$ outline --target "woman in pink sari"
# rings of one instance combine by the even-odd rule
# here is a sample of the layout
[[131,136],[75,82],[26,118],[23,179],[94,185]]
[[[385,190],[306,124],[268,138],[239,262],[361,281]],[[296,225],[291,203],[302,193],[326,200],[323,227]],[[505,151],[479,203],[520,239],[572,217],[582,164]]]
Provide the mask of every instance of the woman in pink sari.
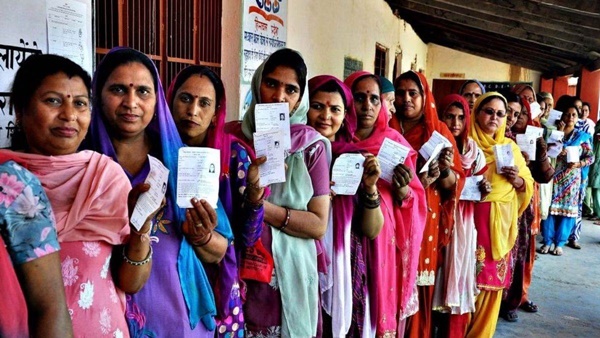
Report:
[[[350,143],[346,142],[334,147],[334,153],[363,152],[377,156],[386,137],[411,149],[405,163],[396,165],[391,183],[381,180],[377,180],[377,188],[384,220],[380,233],[372,240],[362,236],[361,240],[364,246],[365,263],[368,285],[363,292],[369,296],[365,311],[363,323],[371,325],[364,327],[363,334],[370,335],[369,331],[375,331],[376,337],[403,336],[405,319],[419,310],[416,289],[416,272],[426,213],[425,193],[415,173],[417,154],[400,134],[387,126],[387,112],[380,98],[381,86],[378,78],[370,73],[362,71],[351,74],[344,82],[353,92],[355,110],[347,113],[356,115],[356,130]],[[343,208],[335,202],[334,207],[334,226],[338,232],[340,227],[346,228],[352,218],[352,208]],[[359,276],[354,274],[353,279]]]
[[[53,55],[34,55],[27,59],[16,74],[12,90],[11,103],[15,109],[18,124],[21,128],[13,147],[16,151],[1,150],[0,154],[15,157],[40,179],[55,214],[66,299],[76,337],[109,335],[116,337],[129,336],[125,316],[125,292],[134,293],[141,289],[150,274],[152,255],[148,233],[150,225],[149,218],[138,232],[129,222],[128,210],[135,206],[136,196],[128,197],[131,187],[127,178],[118,165],[108,157],[92,151],[77,151],[88,130],[91,118],[90,103],[91,77],[79,66],[65,58]],[[28,209],[34,211],[39,208],[38,197],[32,195],[28,199]],[[135,191],[147,190],[147,186]]]

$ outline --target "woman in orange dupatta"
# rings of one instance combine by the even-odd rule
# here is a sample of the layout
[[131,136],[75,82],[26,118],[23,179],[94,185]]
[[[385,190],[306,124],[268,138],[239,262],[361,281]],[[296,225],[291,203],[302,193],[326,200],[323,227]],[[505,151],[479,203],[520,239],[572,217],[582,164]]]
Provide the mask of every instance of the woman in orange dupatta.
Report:
[[[518,232],[518,218],[530,204],[533,193],[533,179],[519,148],[514,142],[505,136],[507,103],[505,98],[497,92],[489,92],[480,97],[474,106],[474,111],[471,117],[471,125],[470,136],[484,153],[488,169],[484,175],[491,184],[492,190],[482,203],[476,204],[474,216],[477,233],[476,270],[477,286],[481,290],[476,300],[476,310],[472,315],[467,330],[466,337],[493,337],[496,327],[503,289],[508,288],[511,280],[512,268],[510,262],[511,254]],[[515,165],[498,168],[494,150],[496,146],[510,146]]]
[[[419,293],[419,312],[408,318],[406,332],[411,337],[427,337],[431,336],[433,296],[436,273],[443,261],[441,249],[449,243],[453,230],[455,209],[463,186],[465,177],[461,164],[460,153],[457,148],[454,137],[445,124],[439,121],[434,99],[424,74],[409,71],[400,75],[395,82],[396,98],[395,103],[397,112],[390,122],[390,126],[400,132],[417,152],[430,138],[434,132],[441,133],[453,146],[444,148],[441,152],[437,161],[432,162],[427,172],[418,175],[425,190],[428,207],[425,228],[422,240],[417,275],[417,282]],[[424,161],[420,161],[417,171],[422,168]]]

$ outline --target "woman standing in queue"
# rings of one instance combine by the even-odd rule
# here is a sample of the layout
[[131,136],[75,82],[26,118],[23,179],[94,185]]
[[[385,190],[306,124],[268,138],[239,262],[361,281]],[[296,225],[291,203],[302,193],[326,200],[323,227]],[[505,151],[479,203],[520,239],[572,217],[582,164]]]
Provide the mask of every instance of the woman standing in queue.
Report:
[[286,182],[269,185],[271,194],[264,202],[264,221],[261,241],[266,250],[266,255],[273,256],[274,268],[269,282],[247,280],[247,294],[244,312],[248,337],[263,336],[291,336],[310,337],[321,335],[321,329],[317,258],[317,241],[324,236],[328,222],[330,201],[329,168],[331,154],[329,141],[312,128],[306,125],[308,108],[307,69],[303,59],[298,52],[290,49],[280,49],[268,57],[255,72],[251,85],[252,101],[241,124],[233,123],[228,128],[246,144],[252,144],[253,134],[256,130],[255,117],[255,105],[262,103],[287,103],[289,107],[292,148],[285,160],[286,168]]
[[[534,191],[531,202],[519,218],[518,222],[519,230],[516,242],[512,252],[514,265],[512,282],[510,287],[507,291],[501,305],[500,316],[510,322],[515,322],[518,318],[517,309],[520,308],[527,312],[538,312],[538,306],[528,299],[528,291],[532,278],[532,273],[536,249],[536,237],[540,229],[540,203],[539,186],[552,180],[554,169],[547,155],[547,145],[542,137],[535,139],[536,147],[535,157],[529,158],[526,153],[522,153],[534,179]],[[521,100],[522,107],[521,111],[512,127],[512,135],[525,134],[528,126],[540,126],[532,117],[529,103],[525,99]],[[509,98],[509,105],[512,105]]]
[[[474,106],[474,112],[471,116],[471,124],[470,137],[474,140],[485,155],[488,169],[484,175],[491,185],[491,191],[483,203],[476,203],[474,217],[477,232],[476,269],[476,280],[480,292],[476,300],[476,310],[471,316],[467,329],[466,337],[494,337],[503,290],[509,286],[511,278],[510,254],[516,240],[518,229],[518,218],[530,203],[533,192],[533,179],[519,148],[513,141],[505,137],[507,103],[505,98],[497,92],[488,92],[480,97]],[[515,165],[498,168],[494,153],[494,146],[510,145]]]
[[[11,103],[15,108],[17,123],[20,127],[13,141],[14,152],[2,150],[0,154],[17,158],[40,180],[55,214],[66,300],[73,325],[73,332],[76,337],[109,335],[126,338],[128,332],[125,316],[125,293],[135,293],[143,287],[150,273],[153,259],[152,249],[144,235],[150,228],[150,219],[138,231],[130,224],[128,212],[133,210],[139,192],[148,187],[137,188],[128,199],[131,187],[121,169],[108,157],[92,151],[77,151],[87,133],[91,118],[90,101],[91,83],[89,75],[78,65],[68,59],[54,55],[33,55],[21,65],[13,83]],[[30,189],[25,199],[20,202],[20,210],[32,216],[48,207],[39,203],[38,193]],[[50,236],[52,230],[48,228],[41,237]],[[40,253],[53,250],[53,246],[46,246]],[[19,186],[14,184],[10,192]]]
[[215,322],[213,317],[216,313],[214,297],[202,263],[218,263],[224,255],[232,237],[228,220],[221,205],[215,210],[204,200],[192,199],[193,209],[180,209],[176,203],[176,190],[178,151],[183,145],[168,107],[156,68],[146,55],[133,49],[117,47],[109,52],[98,66],[94,80],[94,111],[89,142],[89,146],[109,156],[119,163],[133,186],[143,183],[150,172],[149,155],[161,160],[170,171],[165,204],[153,220],[151,229],[145,233],[145,239],[153,242],[154,263],[151,275],[145,287],[135,295],[129,295],[127,301],[127,317],[130,333],[134,337],[148,336],[214,337]]
[[564,105],[556,105],[564,111],[558,129],[564,132],[563,146],[569,146],[578,147],[578,159],[574,161],[567,161],[566,147],[557,158],[554,175],[552,200],[548,218],[542,224],[544,243],[537,252],[544,254],[551,252],[558,257],[563,254],[563,248],[576,224],[577,217],[580,216],[583,190],[581,192],[581,186],[586,178],[582,173],[583,169],[590,166],[594,161],[594,154],[592,150],[591,137],[588,133],[575,128],[578,117],[578,108],[571,102]]
[[[477,288],[475,277],[475,254],[477,243],[477,233],[474,222],[474,209],[477,201],[461,199],[456,207],[454,233],[445,253],[441,273],[437,278],[433,306],[435,310],[449,313],[448,326],[441,328],[440,335],[450,337],[464,337],[470,313],[475,312],[475,300],[479,292]],[[439,119],[447,125],[454,138],[460,155],[462,167],[466,177],[483,175],[487,169],[485,155],[472,138],[468,137],[471,126],[471,114],[468,102],[461,96],[457,94],[450,94],[442,99],[439,112]],[[491,184],[483,176],[478,185],[482,201],[491,191]]]
[[[434,287],[437,272],[441,264],[440,252],[450,241],[453,231],[455,210],[465,179],[458,150],[454,138],[448,128],[443,122],[439,121],[433,95],[423,74],[411,71],[402,74],[395,80],[397,112],[390,122],[390,126],[401,133],[415,150],[420,149],[430,138],[434,132],[441,134],[450,142],[451,146],[443,148],[437,161],[432,161],[428,170],[418,176],[425,189],[428,207],[426,223],[419,258],[417,281],[419,292],[419,312],[408,319],[407,332],[411,337],[428,337],[433,327],[432,310]],[[416,167],[418,172],[425,163],[421,156],[420,164]]]
[[392,184],[379,180],[377,186],[381,200],[384,224],[380,233],[370,245],[369,251],[373,260],[368,268],[373,282],[371,292],[375,294],[375,300],[370,302],[374,316],[371,320],[375,322],[376,336],[397,335],[402,337],[406,324],[406,318],[418,311],[418,295],[415,287],[420,243],[422,239],[426,211],[423,187],[419,184],[416,172],[416,153],[402,136],[387,126],[387,112],[380,99],[381,85],[377,77],[367,72],[360,71],[350,75],[345,82],[352,90],[357,121],[357,127],[352,146],[377,156],[385,138],[389,138],[411,149],[405,163],[395,166]]
[[[190,66],[181,71],[173,80],[166,96],[177,128],[184,143],[192,147],[208,147],[220,150],[221,166],[219,197],[232,224],[237,248],[252,247],[261,236],[264,211],[263,205],[265,189],[258,186],[258,173],[257,166],[265,160],[250,162],[254,155],[252,151],[239,140],[225,133],[226,101],[223,83],[216,73],[206,66]],[[244,327],[238,261],[233,243],[228,246],[226,255],[218,265],[212,264],[205,264],[214,291],[217,308],[217,333],[219,337],[243,335]]]

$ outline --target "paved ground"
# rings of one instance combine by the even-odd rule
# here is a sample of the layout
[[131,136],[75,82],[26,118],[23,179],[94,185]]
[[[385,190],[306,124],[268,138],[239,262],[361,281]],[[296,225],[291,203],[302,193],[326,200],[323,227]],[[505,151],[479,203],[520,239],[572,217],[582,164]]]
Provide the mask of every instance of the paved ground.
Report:
[[539,306],[539,312],[532,314],[519,311],[519,322],[511,323],[499,318],[495,337],[600,337],[600,226],[594,224],[590,221],[584,221],[581,243],[582,249],[578,251],[565,246],[563,256],[541,255],[535,262],[533,279],[530,291],[530,299]]

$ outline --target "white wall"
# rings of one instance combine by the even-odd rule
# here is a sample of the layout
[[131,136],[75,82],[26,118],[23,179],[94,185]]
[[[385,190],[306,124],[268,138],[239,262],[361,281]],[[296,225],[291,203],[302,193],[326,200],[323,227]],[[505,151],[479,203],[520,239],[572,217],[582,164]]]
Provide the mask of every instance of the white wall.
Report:
[[[429,44],[426,74],[429,81],[442,78],[439,73],[465,73],[465,79],[477,79],[481,81],[511,81],[510,77],[510,64],[504,63],[462,52],[434,44]],[[513,79],[512,81],[532,81],[537,91],[541,74],[540,72],[522,68],[519,79]]]
[[[287,46],[300,51],[306,60],[310,77],[322,74],[329,74],[342,78],[344,69],[344,57],[348,56],[362,61],[364,70],[373,71],[376,43],[388,48],[387,64],[387,75],[391,80],[396,53],[402,52],[401,71],[409,70],[412,63],[417,56],[417,69],[426,68],[428,47],[421,41],[408,24],[393,15],[392,11],[384,0],[304,0],[288,2],[288,27]],[[238,1],[223,1],[222,40],[222,70],[221,75],[226,88],[228,111],[228,120],[236,119],[239,106],[239,85],[240,81],[242,4]]]
[[410,64],[417,54],[417,69],[425,68],[427,57],[427,45],[422,42],[408,24],[404,25],[404,21],[394,16],[388,4],[382,0],[330,0],[326,1],[318,0],[289,1],[289,17],[288,46],[300,50],[303,54],[309,68],[310,76],[326,74],[342,77],[344,68],[344,57],[348,56],[362,61],[364,69],[368,71],[373,71],[376,46],[377,42],[388,49],[387,64],[387,76],[391,78],[396,53],[403,52],[401,71],[410,70]]

